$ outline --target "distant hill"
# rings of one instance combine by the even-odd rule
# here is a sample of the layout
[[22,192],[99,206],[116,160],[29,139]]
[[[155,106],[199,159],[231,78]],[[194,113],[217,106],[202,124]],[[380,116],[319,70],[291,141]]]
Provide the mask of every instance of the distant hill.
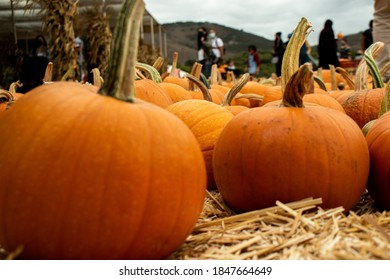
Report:
[[[167,35],[167,44],[168,58],[171,62],[173,52],[176,51],[179,53],[179,64],[183,65],[196,59],[196,51],[197,29],[202,26],[208,29],[213,28],[217,30],[217,35],[223,39],[226,49],[226,57],[229,58],[235,57],[241,53],[246,52],[248,45],[255,44],[260,52],[270,52],[273,41],[260,36],[219,24],[207,22],[177,22],[162,25],[165,30]],[[355,34],[345,35],[352,50],[359,50],[361,33],[357,33]],[[316,52],[316,46],[312,46],[315,54]]]
[[266,39],[263,37],[259,36],[229,27],[213,23],[205,22],[176,22],[162,25],[167,35],[167,43],[168,59],[172,60],[172,53],[176,50],[179,54],[179,64],[184,64],[189,61],[193,61],[196,59],[197,29],[202,26],[208,29],[213,28],[217,30],[217,35],[223,39],[225,45],[227,58],[235,56],[243,52],[246,52],[248,45],[255,44],[260,52],[265,51],[269,52],[271,49],[273,41]]

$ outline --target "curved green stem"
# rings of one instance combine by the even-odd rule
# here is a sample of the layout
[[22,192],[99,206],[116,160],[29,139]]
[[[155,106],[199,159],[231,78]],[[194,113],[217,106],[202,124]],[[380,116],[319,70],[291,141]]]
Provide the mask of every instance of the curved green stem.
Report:
[[293,34],[286,48],[285,52],[283,56],[282,67],[281,84],[282,88],[282,92],[284,92],[287,84],[290,78],[297,71],[299,67],[299,56],[300,50],[305,41],[312,30],[310,29],[312,25],[308,22],[306,18],[303,17],[300,21],[295,29],[294,28]]
[[384,46],[384,42],[376,42],[370,46],[364,53],[364,58],[370,70],[373,80],[374,85],[373,83],[374,88],[382,88],[384,87],[384,83],[378,67],[375,61],[374,57],[376,57],[379,52],[383,50]]
[[124,0],[121,11],[118,17],[117,23],[115,28],[113,44],[109,63],[103,87],[100,89],[100,93],[104,95],[111,96],[123,101],[134,102],[135,92],[134,77],[135,79],[135,69],[137,57],[140,33],[140,28],[144,10],[144,2],[141,0]]

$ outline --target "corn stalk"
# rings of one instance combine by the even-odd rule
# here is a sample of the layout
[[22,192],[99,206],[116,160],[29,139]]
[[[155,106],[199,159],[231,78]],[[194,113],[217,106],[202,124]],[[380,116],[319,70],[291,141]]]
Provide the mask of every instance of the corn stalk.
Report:
[[109,10],[107,5],[102,6],[96,3],[93,8],[88,9],[82,14],[81,18],[83,19],[82,24],[86,29],[88,35],[89,41],[89,53],[88,57],[91,68],[98,68],[103,77],[107,68],[110,55],[110,51],[112,38],[112,33],[110,29],[109,22]]
[[74,44],[75,35],[74,34],[73,22],[78,12],[78,0],[27,0],[26,5],[26,9],[40,8],[43,22],[43,27],[44,31],[50,34],[49,48],[51,61],[54,63],[53,80],[74,80],[75,78],[77,66],[77,55],[75,51]]

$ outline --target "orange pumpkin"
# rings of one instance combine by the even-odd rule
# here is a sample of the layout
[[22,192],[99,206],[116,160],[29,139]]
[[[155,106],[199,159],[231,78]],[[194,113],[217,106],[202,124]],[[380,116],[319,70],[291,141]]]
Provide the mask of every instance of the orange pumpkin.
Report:
[[368,144],[370,155],[370,169],[367,188],[377,207],[387,210],[390,210],[390,182],[389,178],[390,160],[389,154],[390,154],[390,111],[390,84],[387,84],[385,92],[386,92],[380,111],[379,118],[368,123],[363,129],[366,134],[366,140]]
[[128,77],[135,77],[135,63],[143,8],[143,0],[125,0],[118,21],[125,26],[117,26],[107,80],[101,90],[102,94],[96,94],[93,88],[70,82],[57,82],[35,88],[3,114],[0,129],[8,133],[0,135],[0,243],[8,252],[23,244],[24,249],[20,257],[31,259],[155,259],[166,258],[182,244],[191,232],[201,212],[205,195],[206,176],[203,158],[198,144],[192,133],[182,121],[158,106],[133,98],[134,84]]
[[[369,158],[367,144],[361,131],[354,121],[344,114],[321,106],[317,106],[302,108],[302,95],[308,92],[307,85],[313,74],[305,64],[287,83],[283,99],[283,107],[264,107],[254,108],[243,112],[234,117],[223,129],[215,146],[213,162],[213,168],[217,187],[227,205],[237,212],[244,212],[273,206],[277,200],[285,203],[310,197],[321,197],[323,201],[322,207],[327,208],[342,206],[348,211],[359,201],[361,195],[365,189],[369,166]],[[300,82],[300,77],[305,77]]]
[[148,79],[143,79],[135,81],[136,96],[140,99],[154,104],[163,108],[165,108],[171,104],[173,103],[173,102],[168,94],[164,91],[162,87],[158,86],[158,84],[152,80]]
[[[173,104],[167,107],[166,110],[180,118],[191,130],[195,136],[201,148],[205,162],[207,174],[207,188],[211,190],[216,188],[212,166],[212,158],[215,144],[223,127],[233,118],[233,114],[231,113],[223,107],[206,100],[193,99],[191,100],[184,100]],[[202,91],[204,91],[206,87],[201,87]]]
[[363,128],[365,124],[373,120],[378,118],[381,103],[385,93],[384,84],[379,70],[373,58],[373,54],[379,47],[383,46],[383,42],[376,42],[367,49],[365,57],[367,63],[366,63],[372,74],[373,79],[374,87],[373,89],[356,90],[354,94],[350,96],[341,103],[345,111],[350,117],[356,121],[360,128]]

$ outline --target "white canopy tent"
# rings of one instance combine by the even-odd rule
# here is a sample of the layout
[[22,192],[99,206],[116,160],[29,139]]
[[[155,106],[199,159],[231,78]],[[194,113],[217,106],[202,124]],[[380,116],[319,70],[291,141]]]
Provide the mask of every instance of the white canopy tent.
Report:
[[[25,9],[26,1],[20,0],[0,0],[0,39],[4,41],[5,37],[8,42],[12,40],[15,43],[21,40],[26,40],[31,39],[42,32],[42,25],[41,16],[38,9],[26,11]],[[153,49],[158,49],[161,55],[166,56],[167,52],[166,36],[165,31],[161,25],[157,21],[146,9],[145,11],[141,31],[141,38],[147,43],[151,45]],[[117,15],[121,8],[123,0],[79,0],[79,12],[82,13],[83,9],[87,9],[92,7],[97,4],[107,4],[110,10],[110,26],[114,27],[116,21]]]

